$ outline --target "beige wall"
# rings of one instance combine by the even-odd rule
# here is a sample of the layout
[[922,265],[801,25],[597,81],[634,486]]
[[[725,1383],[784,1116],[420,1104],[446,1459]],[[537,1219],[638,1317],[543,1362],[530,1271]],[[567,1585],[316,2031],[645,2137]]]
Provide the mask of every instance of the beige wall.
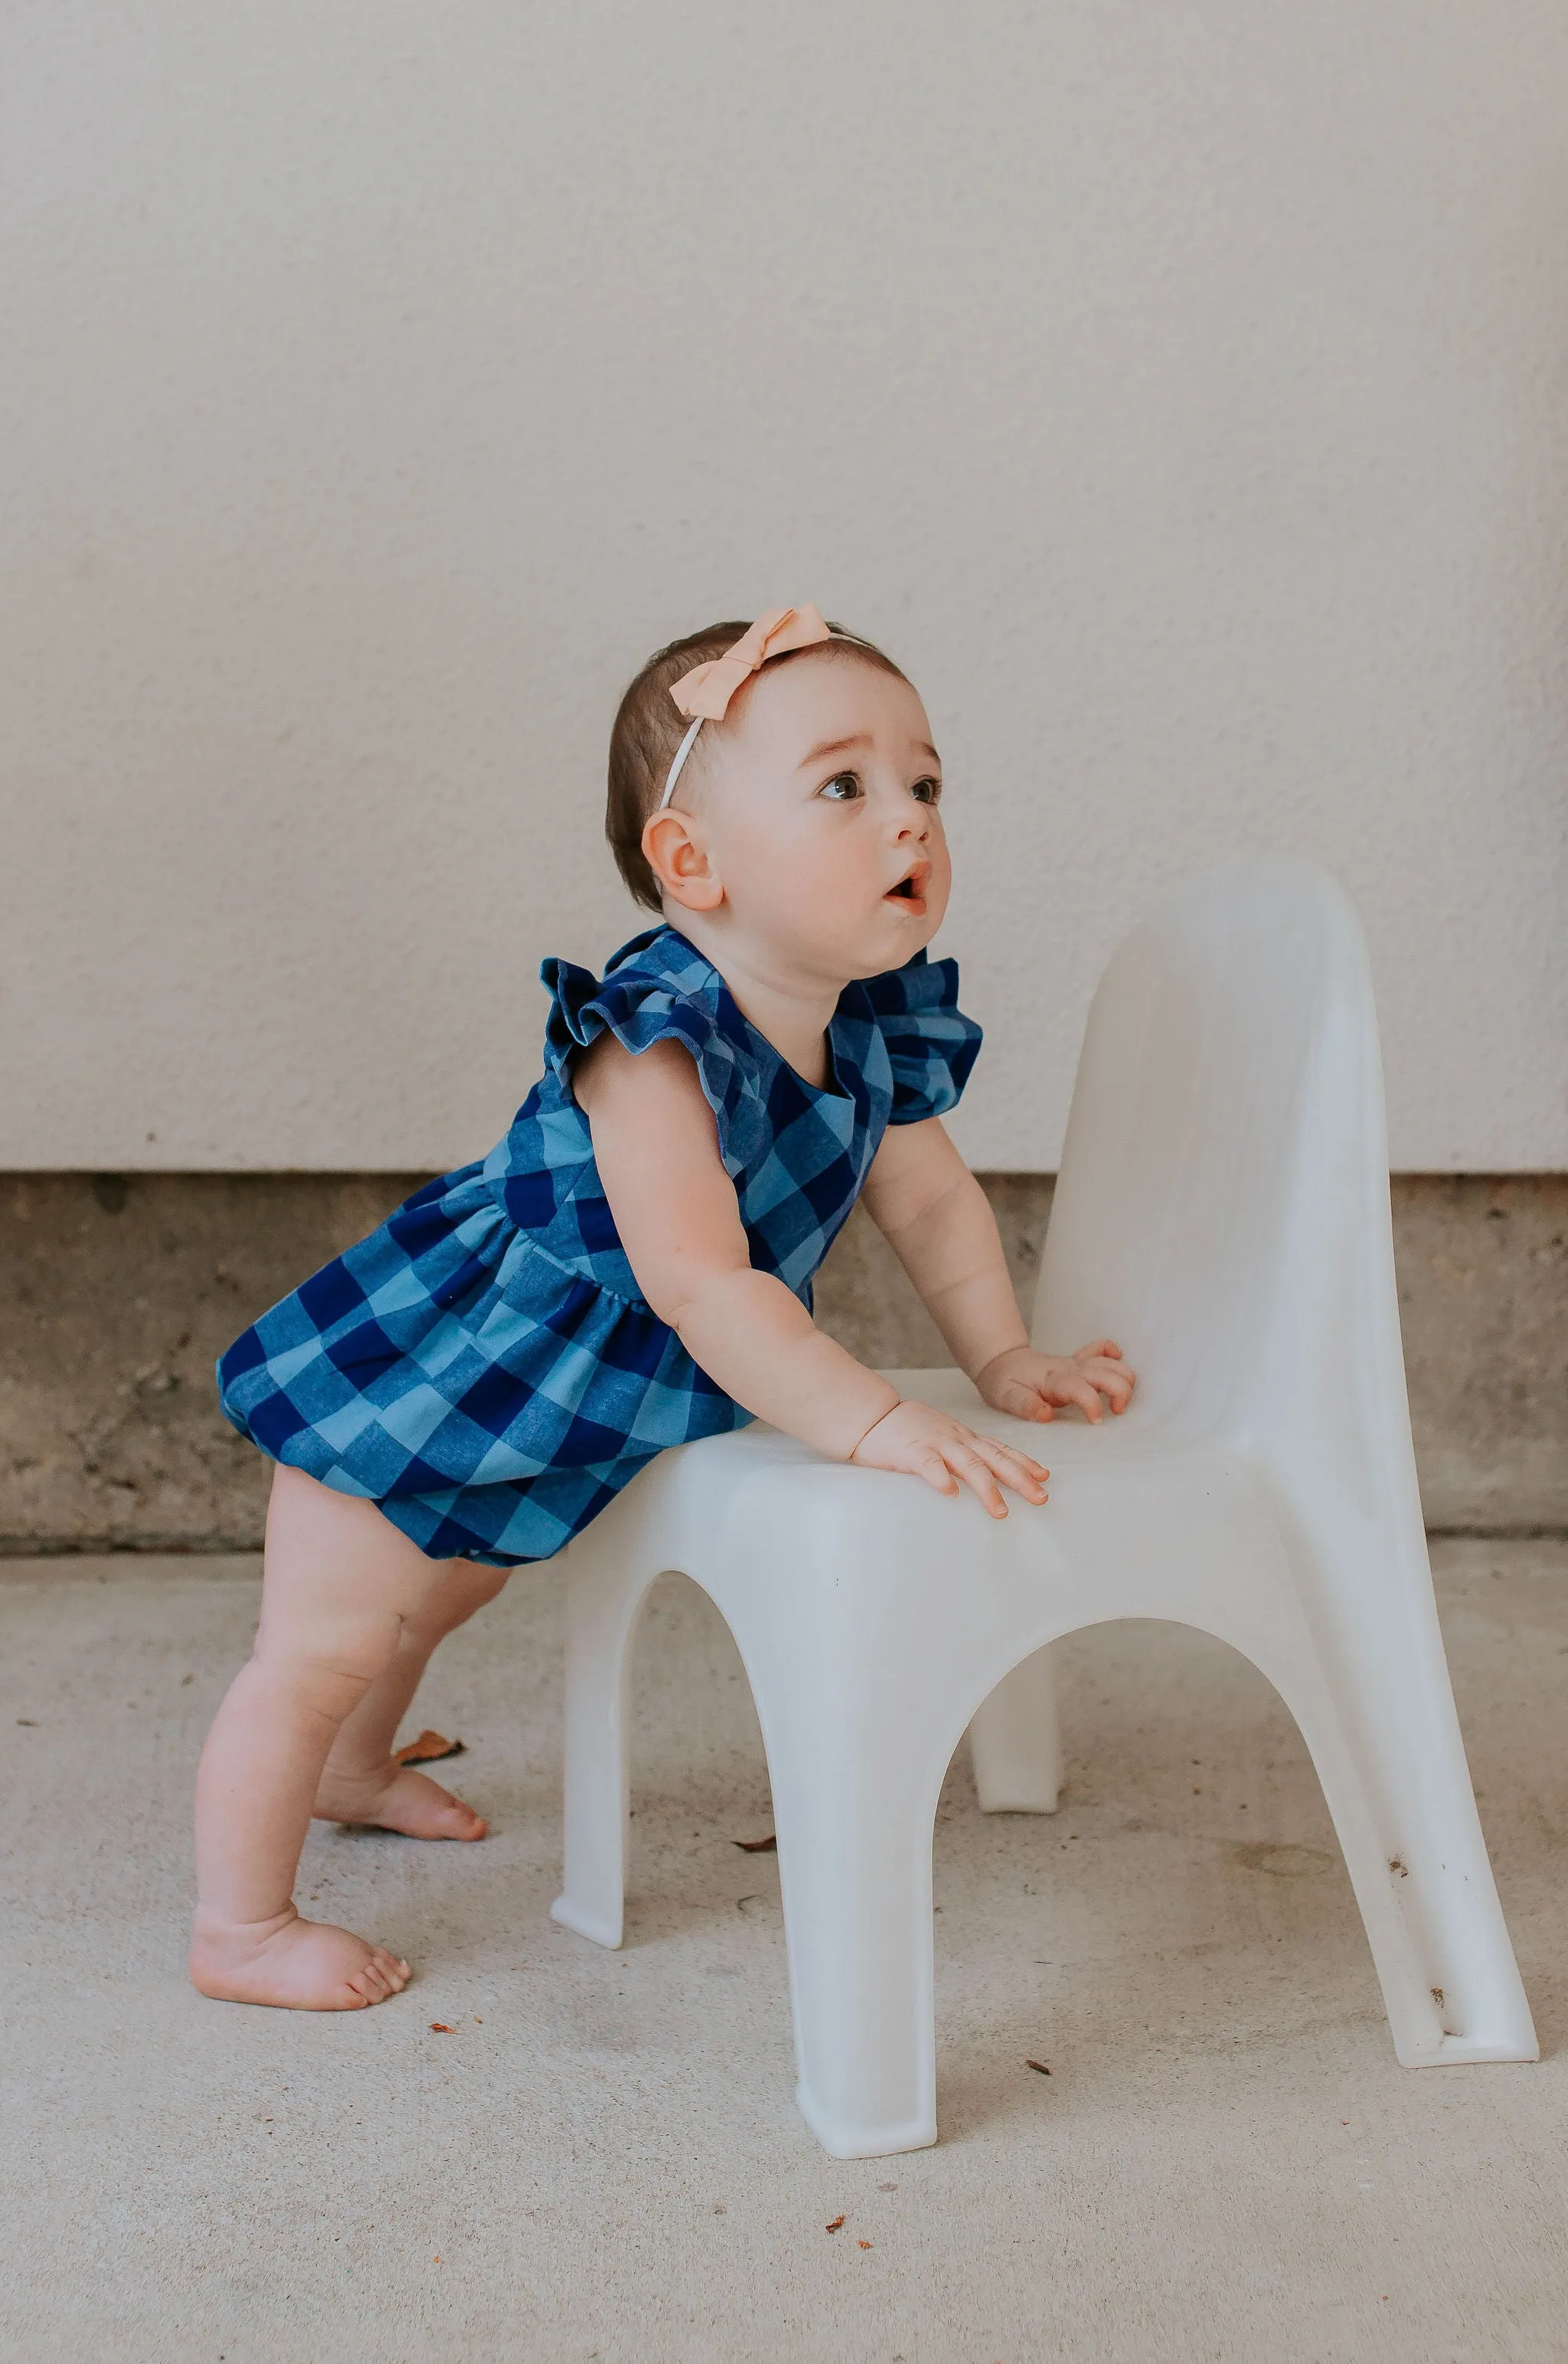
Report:
[[1108,947],[1165,886],[1234,846],[1304,851],[1339,871],[1367,916],[1384,1015],[1396,1165],[1490,1170],[1565,1164],[1561,791],[1567,763],[1568,21],[1559,1],[1326,0],[732,6],[299,0],[239,10],[176,0],[18,0],[0,17],[0,233],[6,344],[0,1166],[431,1168],[485,1149],[537,1073],[541,953],[595,960],[635,927],[599,838],[602,752],[616,692],[651,644],[714,615],[806,597],[886,641],[924,687],[949,767],[960,883],[947,934],[991,1043],[958,1130],[976,1165],[1052,1166],[1086,999]]

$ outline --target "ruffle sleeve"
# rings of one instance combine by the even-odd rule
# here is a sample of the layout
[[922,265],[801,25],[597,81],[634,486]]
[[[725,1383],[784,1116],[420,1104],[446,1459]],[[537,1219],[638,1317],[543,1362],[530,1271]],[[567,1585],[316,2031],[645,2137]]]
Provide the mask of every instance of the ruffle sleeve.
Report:
[[728,1171],[734,1176],[765,1148],[767,1120],[755,1062],[722,1022],[709,965],[695,965],[690,979],[638,969],[634,954],[643,938],[624,949],[633,956],[598,979],[589,971],[555,957],[543,960],[539,975],[550,996],[544,1052],[550,1067],[568,1084],[573,1056],[608,1029],[634,1056],[663,1039],[679,1042],[693,1056],[704,1094],[716,1118],[721,1156]]
[[946,1113],[959,1101],[983,1043],[982,1029],[958,1009],[959,972],[954,959],[930,962],[923,950],[903,967],[864,981],[862,987],[888,1053],[895,1080],[891,1123],[912,1123]]

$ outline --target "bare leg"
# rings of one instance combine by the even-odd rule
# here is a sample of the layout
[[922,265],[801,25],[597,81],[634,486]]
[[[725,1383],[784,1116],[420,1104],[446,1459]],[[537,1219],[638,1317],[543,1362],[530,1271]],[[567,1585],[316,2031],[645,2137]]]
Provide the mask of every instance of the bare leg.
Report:
[[302,1920],[291,1901],[298,1858],[329,1751],[340,1727],[396,1659],[405,1623],[417,1622],[444,1574],[369,1503],[335,1493],[298,1471],[278,1468],[269,1510],[261,1618],[253,1656],[231,1686],[210,1732],[198,1775],[196,1806],[197,1906],[189,1966],[200,1990],[220,1998],[317,2010],[362,2008],[402,1989],[409,1966],[347,1931]]
[[439,1566],[439,1580],[421,1611],[404,1622],[395,1656],[340,1726],[327,1761],[312,1812],[320,1819],[367,1823],[419,1837],[477,1841],[486,1834],[486,1823],[473,1809],[422,1772],[397,1765],[390,1756],[394,1739],[437,1644],[503,1589],[508,1571],[456,1559]]

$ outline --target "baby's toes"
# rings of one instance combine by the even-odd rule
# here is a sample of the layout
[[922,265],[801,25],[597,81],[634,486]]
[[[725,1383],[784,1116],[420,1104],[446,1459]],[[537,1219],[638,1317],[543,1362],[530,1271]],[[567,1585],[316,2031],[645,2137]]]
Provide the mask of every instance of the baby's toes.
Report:
[[453,1837],[468,1840],[478,1840],[487,1834],[487,1824],[484,1818],[464,1801],[452,1797],[441,1818]]
[[471,1806],[422,1774],[405,1767],[382,1798],[374,1819],[382,1826],[424,1839],[473,1841],[487,1835],[487,1823]]

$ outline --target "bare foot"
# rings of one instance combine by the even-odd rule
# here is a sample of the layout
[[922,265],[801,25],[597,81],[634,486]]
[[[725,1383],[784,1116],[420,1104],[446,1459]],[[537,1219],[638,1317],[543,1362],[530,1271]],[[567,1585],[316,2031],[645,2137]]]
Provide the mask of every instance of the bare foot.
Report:
[[365,1776],[350,1777],[326,1770],[312,1810],[315,1819],[370,1825],[420,1838],[473,1841],[485,1837],[488,1824],[471,1807],[425,1775],[390,1760],[385,1767]]
[[222,1925],[197,1913],[189,1960],[191,1979],[201,1992],[215,1999],[315,2011],[358,2010],[385,2000],[406,1986],[411,1966],[343,1928],[305,1921],[291,1904],[286,1915],[258,1924]]

